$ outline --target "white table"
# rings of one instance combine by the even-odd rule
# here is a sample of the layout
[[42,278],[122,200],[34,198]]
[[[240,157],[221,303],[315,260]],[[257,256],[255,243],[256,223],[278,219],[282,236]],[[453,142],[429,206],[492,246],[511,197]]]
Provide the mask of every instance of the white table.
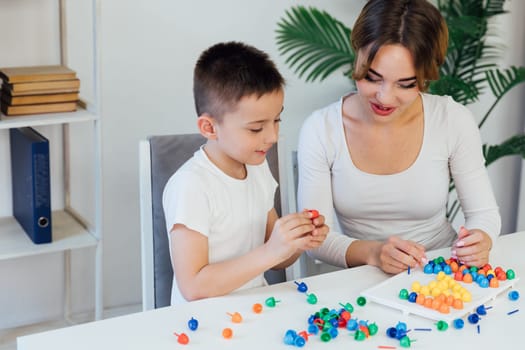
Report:
[[[318,336],[310,337],[304,348],[327,349],[377,349],[379,345],[394,346],[401,350],[399,341],[386,337],[386,329],[396,325],[398,321],[406,322],[409,328],[432,328],[429,332],[419,332],[413,331],[408,334],[414,342],[411,348],[422,349],[447,349],[467,348],[478,349],[522,347],[525,340],[521,333],[525,330],[525,289],[518,301],[510,301],[505,291],[489,304],[493,308],[479,321],[480,330],[479,334],[476,326],[465,321],[465,327],[459,331],[451,326],[446,332],[437,331],[434,321],[418,316],[404,314],[399,311],[371,302],[362,307],[357,306],[356,300],[360,292],[390,277],[370,265],[306,278],[300,281],[307,283],[308,292],[315,293],[320,301],[314,305],[309,304],[304,293],[298,292],[294,281],[235,293],[228,296],[198,301],[175,307],[169,307],[21,337],[17,341],[18,350],[45,349],[63,350],[78,349],[179,349],[185,347],[189,349],[290,349],[295,347],[283,343],[284,334],[289,329],[306,330],[308,317],[323,307],[339,309],[339,303],[351,302],[356,310],[351,316],[377,323],[379,327],[378,334],[363,341],[356,341],[348,330],[340,329],[339,336],[328,343],[322,342]],[[491,264],[513,269],[519,278],[525,273],[525,256],[522,250],[525,246],[525,231],[502,236],[498,240],[491,255]],[[180,345],[172,332],[185,333],[191,338],[188,345]],[[228,313],[239,312],[243,317],[243,323],[233,324]],[[272,296],[281,301],[272,309],[264,305],[265,299]],[[193,317],[199,321],[199,328],[195,331],[188,330],[187,321]],[[448,248],[429,253],[430,258],[437,256],[450,257]],[[233,338],[227,340],[222,337],[222,330],[228,326],[234,333]],[[264,304],[262,313],[256,314],[251,310],[254,303]],[[513,288],[519,292],[524,283],[522,278]],[[511,315],[506,314],[513,309],[522,309]]]

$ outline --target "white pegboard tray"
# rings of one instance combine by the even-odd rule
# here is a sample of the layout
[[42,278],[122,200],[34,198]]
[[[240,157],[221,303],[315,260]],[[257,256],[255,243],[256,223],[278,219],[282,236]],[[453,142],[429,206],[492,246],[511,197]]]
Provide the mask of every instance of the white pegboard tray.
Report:
[[485,304],[494,299],[500,294],[510,289],[520,278],[516,278],[511,280],[499,281],[499,288],[482,288],[476,283],[470,283],[458,282],[468,290],[472,296],[472,300],[464,303],[463,309],[458,309],[450,308],[450,313],[446,314],[440,312],[406,300],[399,298],[399,292],[403,289],[407,289],[410,294],[412,282],[418,281],[422,285],[426,285],[437,278],[437,274],[426,274],[419,268],[417,269],[412,269],[410,274],[404,272],[396,275],[374,286],[363,291],[361,295],[374,302],[400,310],[405,314],[412,314],[417,315],[434,320],[444,320],[450,322],[457,318],[461,318],[472,312],[480,305]]

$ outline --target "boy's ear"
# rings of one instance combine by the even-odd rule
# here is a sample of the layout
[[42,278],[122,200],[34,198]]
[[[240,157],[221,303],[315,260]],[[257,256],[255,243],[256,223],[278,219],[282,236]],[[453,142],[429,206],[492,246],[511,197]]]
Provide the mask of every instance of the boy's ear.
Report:
[[208,114],[204,113],[198,117],[197,123],[199,131],[205,138],[210,139],[216,139],[215,123],[216,121],[213,117]]

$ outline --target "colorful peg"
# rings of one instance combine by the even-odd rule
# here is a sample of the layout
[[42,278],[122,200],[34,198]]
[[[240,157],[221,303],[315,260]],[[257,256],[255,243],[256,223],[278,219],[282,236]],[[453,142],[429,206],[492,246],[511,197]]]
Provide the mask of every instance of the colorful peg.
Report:
[[179,334],[175,332],[173,334],[178,337],[177,338],[178,343],[185,345],[189,343],[189,338],[185,333],[181,333]]
[[477,324],[480,318],[479,318],[478,314],[474,314],[476,313],[469,315],[468,317],[468,321],[472,324]]
[[360,330],[357,330],[354,334],[354,339],[357,341],[362,341],[366,339],[366,336],[364,332]]
[[378,330],[378,325],[377,327],[376,323],[373,323],[368,326],[369,335],[371,336],[375,336],[373,335],[377,334]]
[[464,326],[464,321],[462,319],[458,318],[453,321],[453,325],[455,329],[462,329]]
[[299,282],[295,281],[293,282],[297,285],[297,289],[298,291],[303,293],[307,291],[308,289],[307,285],[303,282]]
[[283,342],[287,345],[294,345],[295,339],[296,339],[298,335],[297,335],[296,331],[289,329],[291,330],[287,330],[283,339]]
[[511,301],[515,301],[519,299],[520,296],[518,291],[514,290],[508,293],[508,297]]
[[232,313],[234,314],[228,313],[227,314],[231,316],[231,321],[234,323],[241,323],[242,321],[242,317],[240,313],[236,312]]
[[436,323],[436,325],[438,330],[441,331],[446,331],[448,328],[448,323],[445,321],[441,320]]
[[262,304],[258,303],[255,303],[252,307],[253,312],[259,314],[257,313],[261,313],[263,308]]
[[409,348],[411,346],[411,342],[412,342],[410,338],[409,337],[405,335],[400,340],[400,346],[405,348]]
[[199,324],[197,320],[192,317],[188,322],[188,326],[190,330],[194,331],[197,330]]
[[309,294],[307,294],[307,301],[308,303],[314,305],[312,304],[316,304],[318,300],[315,294],[311,293]]
[[367,301],[366,302],[366,298],[362,296],[361,296],[357,298],[357,304],[360,306],[365,306]]
[[312,210],[308,210],[312,215],[311,219],[315,219],[315,218],[319,217],[319,212],[317,210],[313,209]]
[[231,328],[224,328],[222,332],[222,336],[226,339],[231,339],[233,335],[233,332]]
[[354,308],[352,304],[348,303],[344,304],[344,305],[341,303],[338,304],[341,305],[344,309],[350,313],[353,313],[354,312]]
[[486,309],[484,305],[481,305],[476,308],[476,312],[477,314],[483,316],[481,315],[486,315],[487,313]]
[[276,300],[274,297],[270,297],[265,300],[265,304],[269,307],[275,307],[278,302],[280,302],[280,300]]

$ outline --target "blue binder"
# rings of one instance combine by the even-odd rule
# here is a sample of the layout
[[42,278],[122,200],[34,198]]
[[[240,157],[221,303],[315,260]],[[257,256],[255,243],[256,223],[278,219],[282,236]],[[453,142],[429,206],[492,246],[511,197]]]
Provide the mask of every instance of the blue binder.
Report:
[[51,203],[49,157],[49,143],[46,138],[30,127],[10,129],[10,141],[13,202],[13,214],[33,242],[37,244],[52,242],[51,219]]

